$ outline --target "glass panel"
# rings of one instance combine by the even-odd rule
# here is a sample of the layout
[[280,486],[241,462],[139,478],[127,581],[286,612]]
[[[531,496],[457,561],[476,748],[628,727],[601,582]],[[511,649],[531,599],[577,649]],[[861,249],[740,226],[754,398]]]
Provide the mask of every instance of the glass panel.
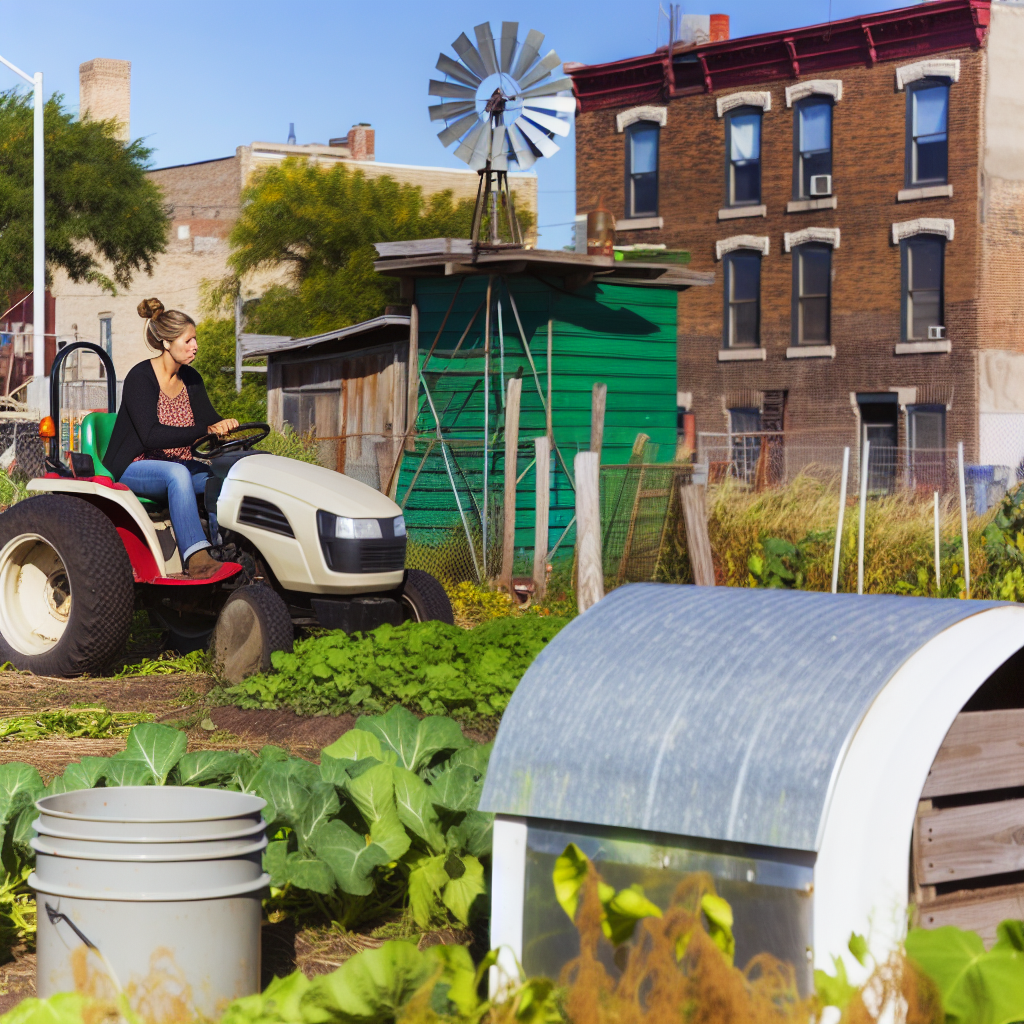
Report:
[[911,446],[917,449],[939,449],[944,447],[944,429],[945,413],[941,410],[914,410],[911,416]]
[[936,239],[922,239],[912,242],[908,247],[908,257],[910,261],[910,287],[915,290],[921,288],[937,289],[941,286],[942,266],[942,242]]
[[757,347],[757,303],[752,301],[745,301],[733,305],[731,309],[732,319],[731,344],[737,347]]
[[760,257],[750,254],[736,254],[731,257],[729,262],[730,270],[730,299],[734,301],[757,299],[759,295]]
[[820,249],[807,247],[800,250],[801,283],[801,296],[820,296],[829,294],[830,262],[831,252],[827,249]]
[[654,173],[634,176],[632,180],[633,193],[631,214],[635,216],[656,215],[658,203],[658,181],[656,172]]
[[734,408],[729,410],[731,433],[742,433],[759,432],[761,428],[761,414],[758,408]]
[[761,114],[746,114],[733,116],[730,123],[731,151],[731,161],[752,160],[758,160],[760,155],[760,144]]
[[924,182],[931,181],[946,182],[948,170],[948,149],[946,135],[940,137],[931,137],[928,141],[918,140],[915,144],[915,159],[916,167],[915,182]]
[[742,164],[732,164],[733,186],[733,203],[757,203],[760,199],[760,165],[756,160]]
[[832,174],[832,154],[830,149],[822,152],[801,155],[803,197],[810,197],[810,180],[813,175]]
[[947,133],[948,99],[948,86],[943,84],[914,90],[912,98],[913,106],[913,135],[917,137]]
[[916,339],[927,339],[928,327],[941,325],[940,300],[940,294],[938,290],[930,290],[918,289],[913,292],[911,298],[911,336]]
[[630,138],[631,154],[631,173],[638,174],[653,172],[657,171],[658,151],[658,126],[633,127]]
[[820,103],[802,106],[799,113],[799,148],[802,153],[807,153],[831,149],[831,121],[832,109],[830,104]]
[[800,302],[800,341],[804,343],[829,343],[829,302],[827,297],[817,297],[815,298],[803,298]]

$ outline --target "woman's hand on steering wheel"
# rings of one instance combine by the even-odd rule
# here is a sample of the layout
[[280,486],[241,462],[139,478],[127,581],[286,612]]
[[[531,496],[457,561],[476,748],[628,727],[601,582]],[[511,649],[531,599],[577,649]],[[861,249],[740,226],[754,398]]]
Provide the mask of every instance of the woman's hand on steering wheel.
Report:
[[[239,424],[235,419],[227,419],[210,426],[208,434],[194,442],[190,447],[192,458],[211,459],[231,452],[248,450],[269,436],[271,429],[268,424],[256,422]],[[256,432],[240,438],[230,439],[230,433],[247,430]]]

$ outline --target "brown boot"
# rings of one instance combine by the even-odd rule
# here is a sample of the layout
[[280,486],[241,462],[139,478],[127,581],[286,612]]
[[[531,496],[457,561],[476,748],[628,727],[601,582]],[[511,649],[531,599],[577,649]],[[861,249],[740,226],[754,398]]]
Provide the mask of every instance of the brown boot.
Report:
[[187,567],[188,575],[193,579],[201,580],[208,579],[217,573],[222,567],[224,563],[215,559],[210,556],[208,549],[204,548],[195,552],[188,558]]

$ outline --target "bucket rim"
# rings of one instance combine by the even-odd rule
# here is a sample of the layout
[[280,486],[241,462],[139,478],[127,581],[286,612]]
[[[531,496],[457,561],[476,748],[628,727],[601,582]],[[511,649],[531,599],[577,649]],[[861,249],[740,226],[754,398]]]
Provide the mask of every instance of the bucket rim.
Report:
[[228,795],[248,798],[259,805],[246,810],[240,810],[234,813],[221,813],[168,817],[115,817],[92,814],[83,814],[57,810],[47,805],[46,801],[54,800],[67,795],[67,793],[46,795],[35,801],[35,805],[41,814],[72,820],[133,824],[166,823],[171,824],[223,820],[227,821],[247,817],[260,812],[267,806],[267,801],[255,794],[201,787],[171,786],[121,786],[107,788],[121,792],[166,790],[197,790],[205,792],[216,792]]
[[[244,838],[266,831],[267,823],[261,816],[258,821],[247,827],[229,832],[192,835],[125,837],[103,836],[62,831],[42,823],[42,817],[35,819],[32,826],[38,834],[54,838],[88,842],[111,842],[121,844],[169,844],[225,841]],[[75,819],[88,821],[97,820],[108,822],[114,819]],[[125,823],[123,819],[115,819]]]
[[145,863],[184,863],[219,860],[228,861],[241,859],[265,849],[270,842],[265,835],[236,849],[227,850],[172,854],[132,854],[110,855],[87,851],[68,851],[60,850],[45,843],[45,838],[38,836],[30,840],[31,847],[39,853],[67,861],[75,860],[102,863],[114,862]]
[[79,889],[55,883],[41,882],[34,870],[29,876],[27,883],[38,894],[55,896],[63,898],[119,902],[153,902],[172,903],[222,899],[246,896],[268,888],[271,880],[270,874],[265,872],[257,879],[209,890],[200,890],[189,892],[163,893],[142,892],[138,893],[107,892]]

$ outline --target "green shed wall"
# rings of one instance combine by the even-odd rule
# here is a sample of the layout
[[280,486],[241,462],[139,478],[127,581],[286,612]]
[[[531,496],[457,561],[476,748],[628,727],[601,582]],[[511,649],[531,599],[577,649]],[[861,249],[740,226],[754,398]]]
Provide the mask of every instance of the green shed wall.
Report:
[[[544,409],[524,350],[509,297],[513,296],[543,389],[547,388],[547,322],[553,320],[552,398],[554,439],[570,472],[576,452],[589,448],[592,385],[600,381],[608,386],[602,464],[627,463],[636,434],[644,432],[660,447],[659,461],[672,460],[676,446],[677,386],[677,291],[594,283],[573,292],[526,275],[494,279],[494,309],[491,327],[490,424],[490,505],[501,504],[504,468],[504,423],[497,302],[501,304],[505,381],[522,366],[519,474],[534,457],[525,448],[545,430]],[[482,442],[484,421],[483,357],[487,277],[465,277],[432,357],[427,358],[461,278],[417,279],[416,298],[420,313],[419,345],[421,378],[431,392],[445,438]],[[435,422],[421,385],[416,450],[404,456],[397,495],[413,533],[426,541],[429,530],[450,529],[460,522],[443,462],[437,454],[422,468],[411,495],[408,491],[430,438],[436,436]],[[563,466],[553,452],[548,551],[574,516],[574,497]],[[516,548],[532,552],[535,497],[534,473],[532,467],[517,487]],[[473,508],[470,492],[482,490],[482,457],[462,457],[457,447],[454,452],[465,473],[458,481],[463,508]],[[479,306],[480,310],[459,351],[478,351],[478,358],[447,359]],[[574,530],[561,545],[571,554]]]

